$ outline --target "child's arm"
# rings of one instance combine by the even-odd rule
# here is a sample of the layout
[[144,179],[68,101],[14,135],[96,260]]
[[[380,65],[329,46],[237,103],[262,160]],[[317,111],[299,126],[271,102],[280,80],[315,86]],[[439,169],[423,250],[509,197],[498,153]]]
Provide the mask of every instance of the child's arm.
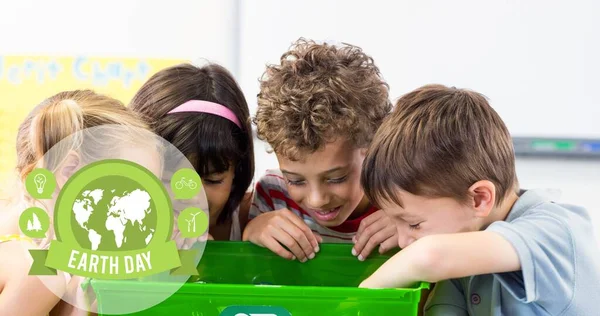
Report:
[[[90,285],[82,287],[82,283],[86,282],[86,278],[77,276],[71,276],[66,288],[66,291],[61,300],[53,309],[50,314],[50,316],[56,315],[59,316],[97,316],[96,310],[97,312],[96,298],[95,292]],[[86,307],[85,309],[79,308],[84,306]]]
[[268,184],[262,177],[256,185],[249,208],[248,213],[248,221],[245,223],[248,224],[252,220],[260,215],[273,211],[275,211],[275,207],[274,202],[270,195],[269,196],[268,190],[263,187]]
[[[526,214],[510,222],[498,221],[487,227],[485,231],[444,235],[435,235],[419,239],[393,257],[360,286],[367,287],[380,287],[405,286],[419,280],[434,282],[445,279],[451,279],[482,274],[493,274],[503,288],[516,299],[525,303],[535,303],[550,314],[561,314],[572,304],[575,297],[577,281],[576,270],[589,269],[588,274],[596,276],[596,267],[576,265],[577,260],[585,260],[592,255],[598,253],[597,246],[586,242],[588,237],[593,235],[593,227],[584,209],[574,207],[569,211],[559,205],[546,203],[543,208],[528,210]],[[436,301],[438,283],[431,299]],[[588,292],[579,290],[579,294]],[[443,309],[442,303],[437,309]]]
[[32,260],[29,255],[28,248],[23,246],[23,242],[12,241],[1,245],[0,274],[5,280],[5,285],[0,294],[0,310],[2,315],[47,315],[60,300],[57,295],[62,296],[66,286],[64,276],[61,274],[54,276],[33,276],[27,275],[32,264]]
[[475,232],[426,236],[416,241],[392,257],[367,279],[361,283],[360,287],[377,288],[406,287],[420,281],[435,282],[474,275],[515,271],[521,268],[519,258],[516,251],[508,241],[497,233],[485,231]]

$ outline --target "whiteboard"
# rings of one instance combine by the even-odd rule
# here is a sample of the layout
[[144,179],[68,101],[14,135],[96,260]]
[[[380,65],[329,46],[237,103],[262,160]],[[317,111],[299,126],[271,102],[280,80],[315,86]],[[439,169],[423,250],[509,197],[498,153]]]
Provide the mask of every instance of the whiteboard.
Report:
[[361,0],[339,1],[307,0],[300,2],[269,0],[241,2],[239,79],[254,113],[258,89],[258,79],[264,71],[265,64],[278,62],[280,56],[298,37],[345,42],[360,46],[375,59],[391,89],[392,100],[424,84],[437,83],[475,90],[484,94],[504,120],[513,136],[600,138],[600,58],[600,1],[544,1],[540,0],[518,1],[479,1],[475,0],[435,1],[367,1]]

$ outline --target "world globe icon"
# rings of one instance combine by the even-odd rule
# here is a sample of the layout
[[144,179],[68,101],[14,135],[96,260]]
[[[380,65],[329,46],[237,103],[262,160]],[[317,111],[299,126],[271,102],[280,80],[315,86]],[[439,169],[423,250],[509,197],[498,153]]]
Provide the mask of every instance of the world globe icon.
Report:
[[124,251],[144,249],[148,246],[156,231],[157,219],[156,207],[150,194],[136,182],[126,177],[118,176],[107,176],[88,183],[75,199],[72,206],[71,224],[75,239],[82,248],[95,251]]

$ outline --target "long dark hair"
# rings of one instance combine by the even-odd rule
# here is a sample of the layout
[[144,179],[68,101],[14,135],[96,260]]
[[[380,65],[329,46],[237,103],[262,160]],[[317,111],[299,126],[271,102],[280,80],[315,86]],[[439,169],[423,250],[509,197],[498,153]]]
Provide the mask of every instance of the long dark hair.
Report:
[[[217,221],[221,223],[230,218],[234,210],[241,202],[254,177],[254,157],[252,132],[248,105],[240,88],[231,74],[224,67],[214,64],[199,67],[189,64],[182,64],[159,71],[144,84],[131,101],[130,107],[146,118],[155,132],[178,148],[186,157],[194,157],[191,161],[202,178],[212,172],[222,173],[229,169],[233,162],[235,169],[235,177],[232,191]],[[217,103],[227,107],[235,114],[242,125],[242,129],[229,120],[215,115],[203,113],[184,113],[166,114],[170,111],[189,100],[203,100]]]

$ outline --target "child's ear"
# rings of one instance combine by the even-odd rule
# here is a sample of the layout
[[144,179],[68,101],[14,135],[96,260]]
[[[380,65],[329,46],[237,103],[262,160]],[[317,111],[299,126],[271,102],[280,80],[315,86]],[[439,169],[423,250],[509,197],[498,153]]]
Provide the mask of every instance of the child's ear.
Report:
[[61,189],[72,175],[80,168],[81,160],[79,154],[71,150],[67,155],[63,162],[60,166],[55,176],[56,178],[58,188]]
[[360,148],[360,153],[362,157],[366,157],[366,154],[368,150],[368,148]]
[[493,209],[495,204],[495,185],[491,181],[485,180],[480,180],[472,185],[469,189],[469,192],[472,197],[472,201],[475,212],[475,216],[480,217],[487,217]]

